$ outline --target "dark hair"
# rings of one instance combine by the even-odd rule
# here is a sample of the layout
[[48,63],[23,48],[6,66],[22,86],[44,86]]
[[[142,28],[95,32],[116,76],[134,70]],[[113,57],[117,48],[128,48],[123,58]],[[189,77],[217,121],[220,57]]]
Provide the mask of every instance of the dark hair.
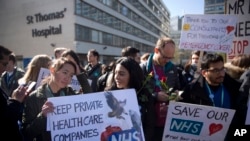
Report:
[[128,46],[124,48],[123,48],[121,52],[122,57],[135,57],[137,53],[140,53],[140,50],[134,47]]
[[117,87],[114,81],[114,74],[115,76],[114,72],[117,64],[119,64],[123,66],[125,68],[126,68],[129,73],[130,77],[129,80],[129,84],[128,84],[130,88],[134,88],[137,92],[142,86],[142,82],[144,77],[143,74],[143,72],[140,66],[134,59],[126,57],[123,57],[119,58],[116,62],[115,68],[114,66],[113,68],[113,82],[111,87],[113,87],[110,89],[117,89]]
[[205,54],[202,59],[201,64],[201,69],[204,70],[209,69],[210,65],[210,64],[219,62],[223,62],[224,64],[224,60],[222,56],[218,54],[217,54],[207,53],[209,54]]
[[[198,56],[199,58],[200,56],[201,51],[197,50],[193,50],[195,51],[192,51],[189,61],[188,60],[184,66],[184,70],[185,72],[189,72],[191,68],[192,61],[192,57],[194,54]],[[206,52],[204,50],[203,55],[204,55],[208,52]]]
[[9,48],[5,48],[5,47],[0,45],[0,60],[1,60],[5,57],[3,56],[8,56],[13,52],[8,49]]
[[72,49],[68,49],[64,51],[63,52],[61,56],[63,57],[67,57],[68,55],[72,57],[78,66],[80,67],[81,71],[84,71],[82,67],[81,68],[80,60],[78,56],[75,52],[75,51],[72,50]]
[[94,54],[92,55],[97,56],[97,60],[99,60],[99,53],[94,49],[92,49],[87,52]]
[[13,61],[14,65],[16,62],[16,57],[14,53],[11,53],[9,57],[9,60]]

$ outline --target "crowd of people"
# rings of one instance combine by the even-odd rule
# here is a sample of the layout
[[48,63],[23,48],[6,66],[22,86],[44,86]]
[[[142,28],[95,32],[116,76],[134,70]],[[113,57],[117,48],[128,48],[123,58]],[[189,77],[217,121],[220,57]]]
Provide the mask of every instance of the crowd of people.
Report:
[[[162,141],[167,114],[170,98],[173,93],[177,94],[175,101],[187,103],[217,107],[237,110],[230,125],[227,135],[225,135],[225,141],[234,140],[233,136],[236,129],[247,128],[245,123],[247,112],[247,104],[249,99],[250,89],[250,55],[241,55],[234,58],[230,63],[226,63],[221,55],[214,53],[195,51],[190,55],[190,60],[182,67],[178,66],[171,61],[174,57],[176,47],[174,42],[171,38],[165,37],[161,37],[155,44],[154,51],[141,55],[139,50],[134,47],[128,46],[122,49],[121,53],[121,57],[107,64],[102,64],[99,60],[100,54],[94,49],[87,51],[87,59],[88,63],[84,67],[80,62],[80,60],[75,51],[65,48],[55,48],[55,59],[51,59],[48,55],[40,54],[33,57],[25,71],[16,66],[16,60],[14,52],[3,46],[0,46],[0,66],[1,82],[0,86],[1,108],[1,119],[7,126],[1,126],[2,138],[15,141],[50,141],[51,137],[50,132],[46,130],[47,114],[54,111],[53,103],[46,101],[50,97],[55,97],[91,93],[114,90],[134,88],[137,94],[138,105],[140,108],[142,125],[146,141]],[[39,87],[27,88],[31,82],[37,82],[38,75],[41,68],[48,68],[51,74],[43,80]],[[73,90],[69,85],[75,74],[81,87],[80,91]],[[184,92],[178,95],[179,91]],[[168,86],[167,90],[164,86]],[[148,76],[151,76],[148,81]]]

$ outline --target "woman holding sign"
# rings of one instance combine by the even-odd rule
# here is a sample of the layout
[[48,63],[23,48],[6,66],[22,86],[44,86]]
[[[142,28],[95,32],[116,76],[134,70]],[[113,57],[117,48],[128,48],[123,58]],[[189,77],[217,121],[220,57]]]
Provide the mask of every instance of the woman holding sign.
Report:
[[23,120],[23,128],[24,138],[29,140],[44,141],[50,141],[51,137],[50,133],[46,129],[47,115],[48,113],[52,113],[54,109],[53,105],[51,102],[47,101],[47,98],[52,97],[66,96],[70,95],[74,95],[75,93],[71,87],[68,87],[71,81],[73,76],[76,72],[76,68],[75,64],[71,61],[65,58],[62,57],[54,61],[50,69],[50,75],[47,79],[43,80],[42,85],[38,87],[35,91],[33,91],[27,99],[24,107]]
[[139,65],[134,59],[125,57],[122,57],[116,61],[115,68],[114,66],[113,73],[112,84],[110,87],[106,87],[105,90],[109,90],[128,89],[133,88],[135,89],[137,93],[137,97],[140,109],[141,115],[141,120],[146,141],[151,141],[154,129],[154,120],[155,122],[154,115],[153,100],[150,93],[149,93],[147,89],[144,89],[143,84],[143,74],[142,70]]

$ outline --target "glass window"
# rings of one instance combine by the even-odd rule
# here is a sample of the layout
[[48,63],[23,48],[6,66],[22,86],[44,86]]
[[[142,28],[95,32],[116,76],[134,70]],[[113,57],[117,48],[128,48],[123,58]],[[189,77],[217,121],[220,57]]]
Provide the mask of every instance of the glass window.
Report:
[[103,11],[99,11],[98,9],[98,17],[97,21],[100,23],[104,22],[103,21]]
[[81,6],[83,6],[82,10],[82,14],[81,15],[85,17],[90,17],[90,12],[89,14],[90,10],[90,6],[85,3]]
[[112,45],[112,35],[107,33],[103,33],[103,43],[107,45]]
[[75,34],[76,38],[76,40],[82,40],[81,32],[82,34],[81,29],[82,28],[78,25],[75,25],[77,27],[75,29],[76,33],[75,31],[76,36]]
[[103,42],[103,36],[102,32],[99,32],[99,43],[102,44]]
[[122,42],[121,44],[122,40],[121,37],[115,36],[113,36],[113,45],[116,46],[121,47],[121,46]]
[[82,8],[81,1],[80,0],[76,0],[76,6],[75,10],[77,11],[75,11],[77,15],[81,15],[81,6]]
[[82,31],[81,29],[82,33],[82,36],[84,41],[91,41],[91,30],[90,29],[86,27],[82,27]]
[[92,30],[92,42],[97,42],[98,44],[99,40],[98,31],[94,30]]
[[89,13],[90,17],[89,18],[95,21],[99,20],[98,19],[98,11],[97,13],[98,10],[96,8],[92,7],[90,9],[90,15]]
[[122,5],[121,4],[121,8],[120,13],[125,16],[129,15],[128,14],[128,8],[126,6]]

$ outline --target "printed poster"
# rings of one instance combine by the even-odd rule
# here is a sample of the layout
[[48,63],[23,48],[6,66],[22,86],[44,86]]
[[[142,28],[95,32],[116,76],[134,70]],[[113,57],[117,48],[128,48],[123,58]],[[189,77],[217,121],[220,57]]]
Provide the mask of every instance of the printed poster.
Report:
[[50,98],[47,100],[52,102],[55,108],[54,113],[48,115],[47,120],[47,130],[51,131],[51,137],[52,141],[119,141],[144,141],[144,137],[140,114],[135,89],[127,89],[125,90],[120,90],[101,92],[89,94],[84,94],[72,96],[56,97]]
[[219,141],[223,141],[227,133],[230,124],[234,115],[235,110],[220,108],[216,107],[199,105],[177,102],[170,101],[167,115],[167,119],[165,125],[164,133],[163,137],[163,141]]
[[183,19],[183,22],[179,47],[180,49],[191,50],[197,50],[211,52],[221,52],[226,53],[230,52],[232,45],[232,41],[234,37],[235,27],[236,29],[237,16],[232,15],[212,14],[208,14],[204,15],[185,15]]

